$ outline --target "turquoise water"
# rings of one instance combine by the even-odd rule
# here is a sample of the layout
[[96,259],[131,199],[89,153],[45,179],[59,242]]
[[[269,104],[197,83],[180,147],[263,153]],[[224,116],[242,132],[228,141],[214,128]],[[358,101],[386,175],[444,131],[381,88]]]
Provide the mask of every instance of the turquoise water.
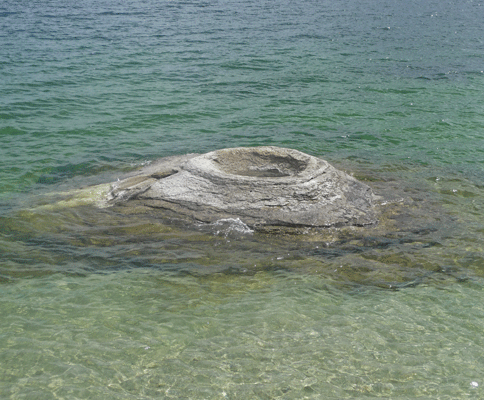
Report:
[[[208,399],[481,398],[484,385],[484,216],[484,4],[474,1],[341,2],[125,1],[3,1],[0,8],[0,398],[137,399],[167,398]],[[156,213],[133,215],[118,209],[101,209],[91,205],[60,207],[54,205],[74,189],[115,180],[123,174],[160,157],[230,147],[261,145],[290,147],[318,156],[369,184],[381,198],[381,224],[368,229],[334,230],[283,237],[245,231],[235,221],[209,225],[179,223]]]

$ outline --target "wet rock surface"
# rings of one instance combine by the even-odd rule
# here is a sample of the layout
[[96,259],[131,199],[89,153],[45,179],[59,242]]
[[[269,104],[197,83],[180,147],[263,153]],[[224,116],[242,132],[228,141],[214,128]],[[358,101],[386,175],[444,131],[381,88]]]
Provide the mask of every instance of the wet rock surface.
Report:
[[377,220],[373,204],[374,197],[371,188],[345,173],[334,168],[326,161],[292,149],[267,146],[261,147],[223,149],[200,155],[194,154],[164,158],[128,175],[125,179],[113,183],[107,198],[110,204],[133,206],[139,205],[155,209],[164,210],[202,222],[213,222],[225,218],[238,218],[252,228],[262,228],[271,226],[292,227],[317,227],[362,226],[375,224]]

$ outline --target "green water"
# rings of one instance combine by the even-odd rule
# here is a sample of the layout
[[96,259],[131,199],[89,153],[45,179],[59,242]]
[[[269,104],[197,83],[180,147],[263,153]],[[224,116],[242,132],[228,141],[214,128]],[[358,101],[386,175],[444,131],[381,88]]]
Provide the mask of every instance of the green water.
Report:
[[453,285],[444,289],[431,285],[403,291],[344,294],[335,290],[329,280],[286,273],[270,274],[261,272],[253,276],[212,276],[205,278],[155,273],[143,268],[137,271],[79,278],[58,274],[47,279],[27,280],[3,289],[2,319],[3,331],[2,371],[3,393],[12,397],[57,398],[367,398],[375,397],[394,398],[478,398],[481,389],[472,387],[471,382],[482,380],[483,307],[474,300],[481,284]]
[[[481,398],[484,385],[484,255],[484,31],[484,5],[475,1],[342,2],[124,1],[5,1],[0,6],[0,398],[12,399],[208,399]],[[114,181],[124,173],[163,156],[258,144],[291,147],[322,158],[370,185],[379,197],[380,225],[363,229],[337,229],[286,236],[252,232],[237,220],[208,225],[175,221],[158,213],[131,213],[121,207],[101,208],[84,202],[55,204],[70,198],[64,193],[91,185]]]

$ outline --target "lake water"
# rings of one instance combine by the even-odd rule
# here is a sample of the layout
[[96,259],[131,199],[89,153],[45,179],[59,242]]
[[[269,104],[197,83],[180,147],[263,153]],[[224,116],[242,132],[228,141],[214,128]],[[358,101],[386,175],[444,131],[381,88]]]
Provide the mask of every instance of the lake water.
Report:
[[[484,3],[477,1],[289,1],[220,1],[4,0],[0,5],[0,398],[5,399],[274,399],[418,398],[455,399],[484,398]],[[380,196],[381,224],[363,229],[335,229],[283,237],[249,231],[241,221],[186,225],[155,213],[134,215],[91,205],[61,207],[55,203],[72,190],[117,179],[122,174],[164,156],[259,144],[289,147],[323,158],[368,184]]]

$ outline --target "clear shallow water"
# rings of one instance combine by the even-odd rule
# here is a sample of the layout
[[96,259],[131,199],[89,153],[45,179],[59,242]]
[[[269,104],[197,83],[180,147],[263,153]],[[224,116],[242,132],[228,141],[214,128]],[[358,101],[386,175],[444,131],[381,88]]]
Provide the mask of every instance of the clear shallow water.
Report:
[[[480,398],[484,371],[482,332],[484,140],[482,5],[478,2],[326,2],[138,2],[120,5],[111,2],[7,1],[0,6],[0,287],[0,393],[2,398],[306,398]],[[237,231],[238,225],[186,226],[155,215],[126,215],[120,210],[39,207],[62,198],[55,193],[113,180],[129,169],[163,156],[223,148],[265,144],[292,147],[323,158],[370,184],[382,199],[382,225],[365,231],[333,231],[287,238]]]
[[314,276],[260,273],[250,277],[223,275],[200,278],[144,270],[76,278],[59,274],[45,279],[26,280],[3,288],[2,321],[3,329],[2,371],[3,393],[17,399],[34,394],[39,398],[371,398],[452,398],[479,397],[480,387],[473,387],[472,382],[482,382],[483,307],[475,302],[475,295],[483,282],[440,288],[424,285],[411,290],[344,294],[334,289],[330,281]]

